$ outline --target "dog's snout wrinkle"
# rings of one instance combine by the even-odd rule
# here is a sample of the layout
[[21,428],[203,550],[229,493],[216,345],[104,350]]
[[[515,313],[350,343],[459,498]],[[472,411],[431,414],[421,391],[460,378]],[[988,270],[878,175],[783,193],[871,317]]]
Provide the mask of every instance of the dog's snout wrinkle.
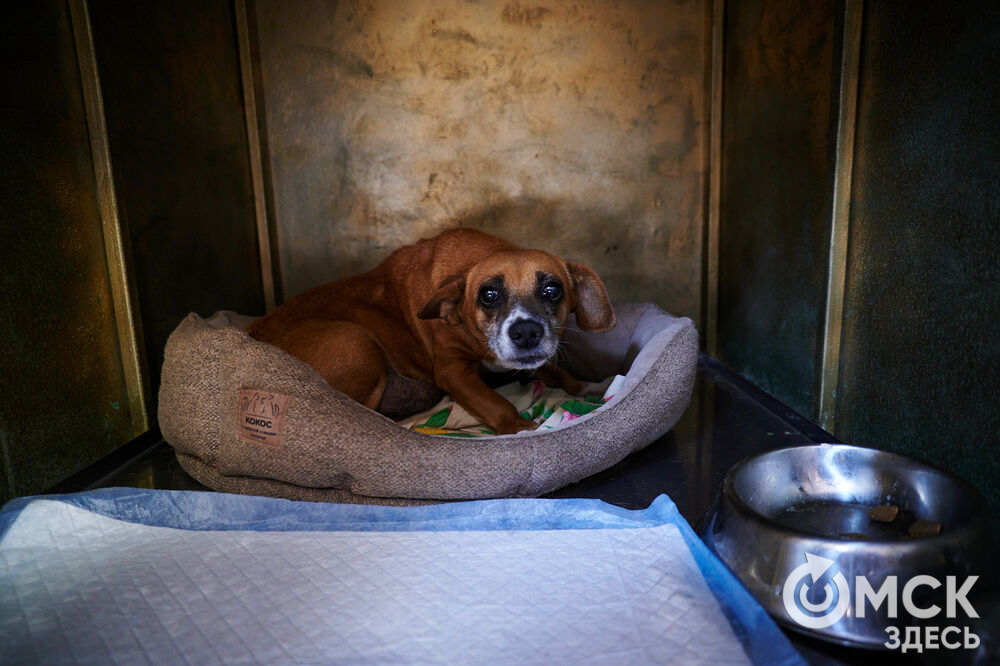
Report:
[[494,367],[509,370],[520,370],[535,369],[556,353],[557,339],[550,324],[533,313],[518,302],[506,315],[495,331],[488,336],[488,345],[495,358]]
[[529,350],[538,347],[544,334],[544,329],[540,324],[534,321],[526,319],[521,319],[514,322],[509,328],[508,335],[516,346],[521,349]]

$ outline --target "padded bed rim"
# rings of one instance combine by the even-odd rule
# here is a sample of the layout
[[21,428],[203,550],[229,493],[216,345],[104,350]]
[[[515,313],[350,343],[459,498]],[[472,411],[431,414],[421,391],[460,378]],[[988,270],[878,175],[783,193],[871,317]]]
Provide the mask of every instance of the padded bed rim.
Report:
[[[609,467],[663,435],[677,422],[690,400],[697,358],[697,333],[691,320],[673,317],[648,304],[620,304],[625,309],[642,310],[628,343],[631,347],[638,330],[651,330],[626,376],[625,389],[601,409],[557,430],[471,439],[439,437],[408,431],[332,389],[309,367],[280,350],[255,340],[234,326],[215,328],[193,313],[178,328],[169,341],[160,398],[160,421],[164,436],[175,448],[182,467],[203,484],[227,492],[265,494],[303,500],[390,504],[408,504],[450,500],[541,495]],[[343,431],[321,433],[329,440],[311,447],[307,428],[298,428],[299,444],[277,451],[240,442],[224,422],[236,421],[235,396],[243,385],[292,394],[300,412],[325,423],[336,423]],[[289,417],[285,435],[296,434],[295,418]],[[248,356],[255,361],[247,368],[237,360]],[[195,372],[195,382],[184,373]]]

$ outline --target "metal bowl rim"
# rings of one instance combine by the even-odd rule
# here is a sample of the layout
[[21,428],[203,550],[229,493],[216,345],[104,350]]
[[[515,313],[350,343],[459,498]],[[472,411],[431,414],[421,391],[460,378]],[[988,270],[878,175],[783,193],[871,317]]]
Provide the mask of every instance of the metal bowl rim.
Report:
[[[731,502],[736,509],[751,519],[776,531],[791,536],[807,538],[814,541],[835,544],[877,545],[890,544],[903,548],[917,548],[923,544],[936,543],[954,538],[955,534],[975,522],[975,517],[981,514],[985,505],[983,498],[972,486],[956,475],[929,463],[901,454],[872,447],[846,443],[817,443],[782,447],[750,456],[735,464],[726,474],[723,481],[722,500]],[[972,501],[967,518],[953,529],[934,535],[926,536],[906,541],[889,538],[870,538],[846,540],[804,531],[777,521],[761,513],[747,504],[733,486],[734,480],[741,470],[751,463],[764,457],[796,450],[824,448],[833,447],[874,452],[902,459],[943,475],[950,481],[958,484],[968,495]]]

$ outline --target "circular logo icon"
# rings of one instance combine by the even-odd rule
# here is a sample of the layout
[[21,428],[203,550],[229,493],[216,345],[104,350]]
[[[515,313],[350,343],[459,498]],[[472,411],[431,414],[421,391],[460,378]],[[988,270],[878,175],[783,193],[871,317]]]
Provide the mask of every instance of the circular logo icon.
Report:
[[[783,596],[784,607],[789,616],[802,627],[813,629],[819,629],[831,626],[842,618],[847,611],[850,594],[845,576],[840,572],[830,577],[836,589],[828,582],[821,583],[827,570],[834,564],[832,560],[806,553],[806,562],[793,570],[784,583]],[[817,602],[810,601],[808,596],[817,597],[816,587],[821,594],[821,600]]]

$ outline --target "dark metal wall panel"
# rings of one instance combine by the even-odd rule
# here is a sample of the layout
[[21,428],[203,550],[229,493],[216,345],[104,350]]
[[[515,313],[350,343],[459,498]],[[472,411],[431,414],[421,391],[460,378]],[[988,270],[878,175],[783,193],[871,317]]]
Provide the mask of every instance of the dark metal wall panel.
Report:
[[3,70],[4,101],[0,106],[0,257],[0,396],[0,446],[3,476],[0,480],[0,501],[12,496],[40,492],[131,438],[129,403],[122,373],[86,117],[70,15],[64,1],[40,0],[7,12],[0,26],[0,66]]
[[1000,7],[997,3],[879,2],[866,2],[854,180],[836,434],[842,439],[899,450],[956,471],[988,494],[1000,509],[1000,220]]
[[718,354],[728,365],[803,414],[815,417],[828,267],[838,81],[837,3],[819,3],[802,0],[760,0],[726,3],[725,32],[718,310]]
[[121,217],[129,233],[133,269],[154,399],[166,337],[185,315],[193,310],[204,315],[222,308],[249,314],[263,313],[264,307],[233,6],[225,0],[173,3],[145,1],[123,3],[93,0],[90,6]]
[[593,265],[616,298],[655,301],[679,314],[697,316],[700,308],[701,252],[706,162],[710,5],[700,0],[666,3],[605,1],[517,3],[500,0],[415,2],[307,0],[295,3],[261,0],[256,3],[269,151],[285,296],[374,265],[396,247],[462,223]]

